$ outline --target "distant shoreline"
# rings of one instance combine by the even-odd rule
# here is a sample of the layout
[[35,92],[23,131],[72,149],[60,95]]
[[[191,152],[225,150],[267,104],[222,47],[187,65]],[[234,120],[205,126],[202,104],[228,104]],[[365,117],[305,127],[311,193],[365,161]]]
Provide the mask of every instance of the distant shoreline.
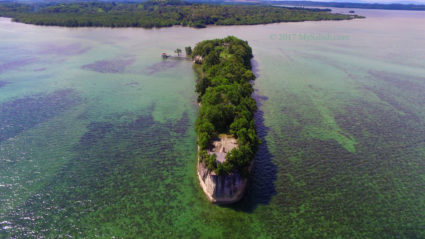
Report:
[[316,7],[320,7],[347,8],[360,9],[383,10],[395,10],[418,11],[425,11],[425,4],[394,4],[368,3],[364,3],[342,2],[324,2],[302,1],[267,1],[266,3],[273,5],[283,5],[296,8],[303,8],[307,9]]
[[150,1],[139,3],[88,2],[69,3],[61,4],[57,3],[43,4],[27,4],[6,2],[0,3],[0,17],[12,18],[12,21],[35,25],[52,26],[77,27],[146,28],[158,28],[176,26],[184,26],[196,28],[204,28],[208,26],[253,25],[287,22],[321,21],[334,20],[350,20],[363,17],[351,14],[330,13],[329,11],[317,9],[295,9],[266,5],[226,5],[185,2],[177,0],[164,0],[162,1]]

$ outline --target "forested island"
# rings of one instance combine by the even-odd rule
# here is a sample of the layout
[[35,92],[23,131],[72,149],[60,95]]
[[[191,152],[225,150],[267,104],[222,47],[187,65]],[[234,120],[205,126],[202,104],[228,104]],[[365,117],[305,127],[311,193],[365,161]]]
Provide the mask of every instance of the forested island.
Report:
[[80,27],[141,27],[145,28],[162,27],[169,27],[175,25],[188,26],[198,28],[202,28],[208,25],[248,25],[287,22],[314,21],[327,20],[348,20],[360,17],[355,15],[333,14],[325,10],[311,9],[295,9],[262,5],[218,5],[203,3],[195,3],[185,2],[178,0],[154,0],[140,3],[89,2],[65,3],[50,3],[28,4],[9,2],[0,3],[0,16],[12,18],[15,21],[29,24],[55,26]]
[[218,203],[229,203],[239,200],[243,193],[255,153],[260,142],[256,132],[256,126],[254,120],[254,114],[257,109],[256,101],[252,98],[253,88],[251,83],[255,78],[251,68],[252,50],[246,41],[241,40],[235,37],[230,36],[223,39],[208,40],[198,43],[193,51],[193,55],[198,72],[199,78],[196,85],[200,107],[196,124],[199,151],[198,158],[198,175],[202,186],[211,201]]

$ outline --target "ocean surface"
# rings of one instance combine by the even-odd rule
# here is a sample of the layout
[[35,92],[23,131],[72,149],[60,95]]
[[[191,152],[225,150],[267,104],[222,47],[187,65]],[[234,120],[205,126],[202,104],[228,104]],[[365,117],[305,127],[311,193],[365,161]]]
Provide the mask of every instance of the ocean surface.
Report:
[[[368,18],[349,21],[286,23],[251,26],[228,26],[197,29],[178,27],[155,29],[64,28],[35,26],[16,23],[4,18],[0,19],[0,238],[310,238],[425,238],[425,12],[355,10]],[[254,96],[260,105],[255,119],[263,142],[257,155],[250,185],[243,201],[231,206],[210,205],[199,186],[196,175],[196,138],[194,127],[197,112],[196,95],[194,91],[196,78],[190,61],[170,59],[163,61],[160,53],[174,54],[175,49],[194,45],[201,40],[225,37],[232,34],[248,41],[253,49],[253,63],[256,76]]]

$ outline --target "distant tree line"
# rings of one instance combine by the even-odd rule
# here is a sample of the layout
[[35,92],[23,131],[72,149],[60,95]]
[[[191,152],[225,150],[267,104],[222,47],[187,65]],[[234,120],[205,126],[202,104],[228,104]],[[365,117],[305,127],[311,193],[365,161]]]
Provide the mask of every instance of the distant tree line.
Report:
[[278,7],[258,5],[219,5],[199,3],[190,3],[177,0],[157,0],[138,3],[91,2],[64,3],[34,4],[11,3],[11,2],[0,3],[0,16],[13,18],[14,21],[39,25],[49,25],[73,27],[142,27],[146,28],[161,27],[167,27],[175,25],[188,26],[198,28],[202,28],[208,25],[245,25],[286,22],[330,20],[345,20],[357,17],[340,14],[333,14],[325,11],[302,9],[294,9]]
[[[256,127],[254,121],[254,114],[257,109],[256,102],[251,96],[253,92],[253,87],[251,82],[255,77],[251,70],[251,65],[252,51],[247,42],[234,37],[230,36],[223,39],[209,40],[198,43],[193,50],[193,57],[202,56],[202,70],[203,74],[196,84],[196,90],[199,95],[198,101],[201,102],[201,105],[196,123],[196,130],[198,137],[198,144],[200,148],[199,157],[201,161],[211,170],[220,175],[226,174],[237,171],[243,175],[248,174],[248,168],[255,155],[255,152],[260,141],[256,133]],[[238,147],[227,153],[225,163],[217,163],[214,155],[208,155],[207,150],[211,145],[211,141],[219,135],[224,133],[233,135],[237,139]]]
[[343,2],[336,2],[328,1],[330,2],[307,1],[268,1],[264,3],[266,3],[275,5],[280,4],[297,6],[316,7],[325,7],[348,8],[371,9],[396,10],[408,10],[421,11],[425,11],[425,4],[411,4],[393,3],[389,4],[381,3],[365,3]]

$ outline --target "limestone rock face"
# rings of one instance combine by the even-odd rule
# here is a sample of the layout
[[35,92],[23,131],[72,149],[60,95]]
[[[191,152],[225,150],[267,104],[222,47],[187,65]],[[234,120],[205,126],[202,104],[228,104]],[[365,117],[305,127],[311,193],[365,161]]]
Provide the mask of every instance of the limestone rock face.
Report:
[[213,172],[209,172],[207,168],[201,163],[198,163],[197,168],[198,177],[202,188],[204,192],[212,203],[221,204],[228,204],[233,203],[241,199],[244,193],[248,179],[242,177],[237,173],[232,173],[225,176],[217,175]]

